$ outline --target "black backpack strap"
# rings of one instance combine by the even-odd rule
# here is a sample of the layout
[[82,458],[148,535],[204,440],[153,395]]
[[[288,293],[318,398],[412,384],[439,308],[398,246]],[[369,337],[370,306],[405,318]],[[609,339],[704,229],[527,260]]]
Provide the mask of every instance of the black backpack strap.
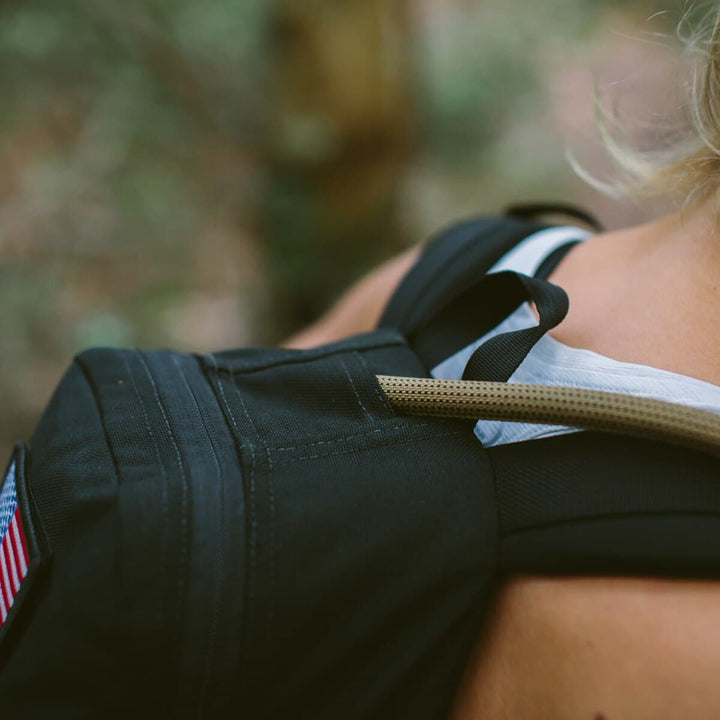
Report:
[[565,319],[568,302],[564,291],[544,280],[578,241],[571,241],[558,248],[544,260],[534,279],[517,273],[497,273],[497,277],[485,277],[488,270],[525,238],[549,227],[535,219],[544,214],[566,215],[599,229],[599,224],[588,214],[574,208],[538,204],[509,207],[506,216],[467,220],[451,227],[434,238],[393,295],[380,321],[380,326],[396,329],[403,333],[428,370],[485,334],[527,300],[535,301],[541,320],[537,327],[496,337],[475,351],[467,366],[464,379],[507,381],[541,336]]
[[585,432],[493,447],[488,450],[495,473],[500,526],[502,571],[515,573],[650,574],[696,577],[717,576],[720,571],[720,487],[718,483],[718,459],[707,454],[652,441],[594,432]]
[[564,290],[558,286],[539,278],[533,278],[517,273],[502,273],[495,275],[488,275],[488,279],[507,279],[503,287],[503,301],[506,297],[513,298],[515,307],[527,300],[531,300],[535,303],[539,317],[539,323],[535,326],[515,331],[503,333],[492,337],[475,350],[467,362],[463,375],[463,380],[480,380],[500,382],[507,382],[538,341],[550,330],[560,324],[565,317],[569,308],[568,298]]
[[419,328],[412,327],[407,334],[408,342],[429,369],[483,336],[526,301],[534,301],[540,317],[540,324],[527,329],[495,336],[474,351],[467,364],[463,379],[480,380],[507,381],[540,338],[564,319],[568,309],[567,295],[561,288],[544,280],[509,271],[484,275],[472,286],[435,311]]
[[429,243],[421,257],[404,278],[388,304],[379,323],[380,327],[395,329],[407,335],[426,324],[429,318],[463,292],[474,285],[489,269],[523,239],[547,227],[539,223],[508,217],[488,217],[468,220],[457,224],[442,232]]

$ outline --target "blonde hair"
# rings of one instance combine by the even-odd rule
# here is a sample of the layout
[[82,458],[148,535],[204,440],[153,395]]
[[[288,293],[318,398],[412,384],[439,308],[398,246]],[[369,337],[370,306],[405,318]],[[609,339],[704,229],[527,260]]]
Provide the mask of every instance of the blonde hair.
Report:
[[569,159],[578,174],[600,191],[615,197],[645,197],[662,194],[676,196],[686,205],[705,200],[717,193],[720,202],[720,8],[715,1],[698,19],[698,7],[694,5],[688,7],[678,27],[677,35],[685,47],[685,54],[692,64],[691,79],[686,83],[687,93],[686,122],[682,128],[659,128],[665,138],[664,146],[653,150],[638,150],[618,119],[617,111],[608,109],[596,94],[597,127],[607,153],[621,171],[622,177],[609,183],[592,177],[569,153]]

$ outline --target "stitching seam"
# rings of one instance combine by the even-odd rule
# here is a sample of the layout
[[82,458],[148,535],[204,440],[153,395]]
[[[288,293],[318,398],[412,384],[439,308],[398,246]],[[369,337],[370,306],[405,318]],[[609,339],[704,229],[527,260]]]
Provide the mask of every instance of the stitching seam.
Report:
[[188,496],[189,488],[188,479],[182,459],[178,444],[165,407],[160,397],[159,390],[154,377],[143,353],[135,352],[137,357],[145,372],[152,386],[155,401],[160,411],[170,440],[173,447],[182,483],[180,530],[181,532],[180,552],[178,560],[178,571],[176,591],[176,617],[181,621],[182,615],[181,610],[186,582],[188,555]]
[[[201,355],[202,360],[210,363],[216,372],[225,372],[233,374],[248,374],[272,369],[276,367],[308,363],[313,361],[351,352],[357,352],[359,348],[347,347],[342,347],[322,353],[315,354],[312,350],[306,351],[296,351],[299,355],[259,364],[250,364],[246,367],[234,367],[230,364],[222,365],[216,361],[213,355]],[[376,350],[397,347],[408,347],[399,339],[378,344],[370,344],[359,349],[366,350]]]
[[[318,459],[324,457],[328,457],[352,454],[366,448],[351,448],[338,449],[334,451],[320,452],[313,454],[287,457],[278,459],[279,464],[289,464],[293,462],[305,461]],[[403,440],[391,439],[379,446],[384,446],[391,445],[395,446],[415,444],[420,442],[424,442],[427,438],[412,438]],[[452,431],[433,435],[433,439],[458,435],[464,435],[465,431]],[[297,448],[282,448],[285,450],[297,450]],[[382,430],[378,430],[377,432],[382,432]]]
[[200,663],[201,668],[199,673],[202,678],[198,701],[197,711],[200,717],[203,716],[212,670],[216,663],[217,631],[219,623],[220,607],[221,581],[225,564],[223,551],[224,531],[224,496],[225,478],[222,466],[217,455],[215,438],[211,434],[197,398],[177,357],[173,355],[173,362],[189,395],[201,421],[218,475],[219,483],[219,506],[220,510],[217,527],[219,539],[217,551],[212,592],[213,596],[213,603],[208,632],[208,639],[205,662]]
[[[246,639],[249,632],[249,625],[248,618],[255,599],[256,550],[257,536],[257,525],[255,499],[255,471],[256,459],[254,446],[252,442],[241,435],[235,417],[230,408],[219,371],[213,355],[208,355],[207,359],[212,363],[218,377],[217,386],[227,416],[232,424],[233,434],[242,449],[247,449],[250,455],[250,470],[249,474],[250,492],[250,497],[246,499],[246,503],[249,508],[249,527],[247,531],[248,540],[247,547],[248,561],[249,568],[246,576],[245,591],[246,601],[243,616],[243,635]],[[246,644],[241,650],[244,663],[247,659],[248,648]]]

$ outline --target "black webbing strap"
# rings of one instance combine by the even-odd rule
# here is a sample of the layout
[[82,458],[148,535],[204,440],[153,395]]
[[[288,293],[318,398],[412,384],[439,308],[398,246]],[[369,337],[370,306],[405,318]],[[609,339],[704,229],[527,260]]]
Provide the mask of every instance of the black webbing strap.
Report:
[[[517,273],[508,272],[489,275],[486,278],[494,280],[493,286],[489,289],[495,293],[491,297],[504,307],[511,307],[510,313],[523,302],[529,300],[535,303],[539,317],[538,325],[516,331],[508,332],[492,337],[475,350],[468,361],[463,374],[463,380],[480,380],[500,382],[506,382],[544,334],[559,324],[566,316],[569,306],[568,297],[563,289],[545,280],[530,277]],[[489,300],[486,294],[485,303]]]
[[539,214],[556,213],[578,218],[595,227],[600,226],[592,217],[581,211],[564,206],[528,205],[508,209],[509,216],[475,219],[462,222],[439,234],[427,247],[419,260],[406,276],[391,299],[380,321],[380,326],[393,328],[405,334],[413,348],[429,369],[486,334],[525,301],[534,300],[541,316],[541,324],[520,333],[496,338],[488,345],[477,349],[466,369],[465,379],[507,380],[543,334],[561,322],[567,311],[567,298],[560,288],[541,284],[578,241],[571,241],[553,251],[543,262],[536,273],[537,283],[524,276],[525,280],[487,280],[485,273],[508,252],[528,236],[548,227],[534,220]]
[[562,289],[544,280],[509,271],[487,275],[438,311],[416,332],[408,335],[409,342],[428,367],[432,367],[483,336],[526,301],[534,301],[541,319],[538,325],[515,332],[501,334],[492,338],[475,350],[467,365],[463,379],[505,381],[509,378],[540,338],[564,319],[568,309],[567,295]]

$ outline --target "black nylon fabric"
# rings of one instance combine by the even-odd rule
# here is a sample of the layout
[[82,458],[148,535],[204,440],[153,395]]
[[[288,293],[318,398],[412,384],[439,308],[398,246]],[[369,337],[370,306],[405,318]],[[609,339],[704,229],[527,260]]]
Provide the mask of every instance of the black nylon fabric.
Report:
[[[78,365],[74,365],[68,372],[45,413],[45,419],[38,430],[28,464],[29,490],[38,511],[38,525],[46,537],[51,554],[46,572],[36,583],[11,634],[0,647],[0,697],[5,717],[88,717],[87,708],[107,706],[106,693],[116,698],[118,709],[128,708],[127,700],[133,693],[151,691],[143,677],[131,678],[123,669],[133,665],[134,645],[124,637],[119,582],[117,516],[115,510],[117,476],[92,391]],[[146,653],[152,657],[157,649],[148,638]],[[87,683],[87,678],[104,678],[103,684]],[[147,707],[159,709],[151,700]]]
[[[681,577],[720,577],[720,496],[717,459],[699,453],[597,433],[579,433],[486,449],[473,437],[472,422],[400,417],[388,405],[375,380],[377,374],[425,376],[426,360],[399,332],[388,328],[310,351],[240,349],[201,357],[178,353],[99,349],[80,354],[61,382],[32,439],[25,464],[35,523],[46,547],[45,564],[0,643],[0,705],[4,717],[38,719],[117,717],[222,718],[237,715],[250,720],[405,718],[439,720],[446,717],[494,591],[503,575],[512,573],[647,574]],[[415,279],[391,304],[393,313],[422,340],[424,324],[438,309],[414,304],[418,288],[429,282],[439,304],[458,298],[459,247],[472,247],[470,267],[462,268],[466,292],[481,280],[488,261],[474,230],[464,226],[434,243],[413,272]],[[482,226],[499,232],[488,253],[521,238],[518,221],[489,220]],[[488,316],[500,313],[488,297]]]
[[719,461],[713,456],[663,444],[590,431],[494,447],[488,450],[495,475],[502,540],[500,566],[505,573],[544,573],[625,574],[709,577],[720,577],[720,506]]
[[[305,717],[444,717],[458,677],[469,649],[467,631],[478,628],[494,569],[494,495],[484,451],[469,441],[468,423],[449,423],[397,418],[380,395],[373,375],[403,366],[408,374],[422,373],[421,366],[396,333],[376,333],[368,337],[306,353],[239,351],[204,360],[243,456],[245,491],[252,520],[247,528],[245,611],[242,702],[278,718],[303,712]],[[448,452],[461,458],[457,473],[447,474]],[[375,347],[370,355],[363,346],[369,342]]]
[[[30,484],[52,555],[46,583],[36,591],[0,667],[0,699],[8,717],[38,718],[143,717],[225,717],[240,711],[246,718],[304,718],[445,717],[482,620],[495,572],[497,516],[489,464],[468,423],[398,418],[381,397],[374,375],[387,372],[422,373],[422,368],[399,334],[380,332],[309,352],[244,350],[200,358],[180,354],[98,350],[82,354],[64,378],[31,443]],[[457,471],[447,472],[451,457]]]

